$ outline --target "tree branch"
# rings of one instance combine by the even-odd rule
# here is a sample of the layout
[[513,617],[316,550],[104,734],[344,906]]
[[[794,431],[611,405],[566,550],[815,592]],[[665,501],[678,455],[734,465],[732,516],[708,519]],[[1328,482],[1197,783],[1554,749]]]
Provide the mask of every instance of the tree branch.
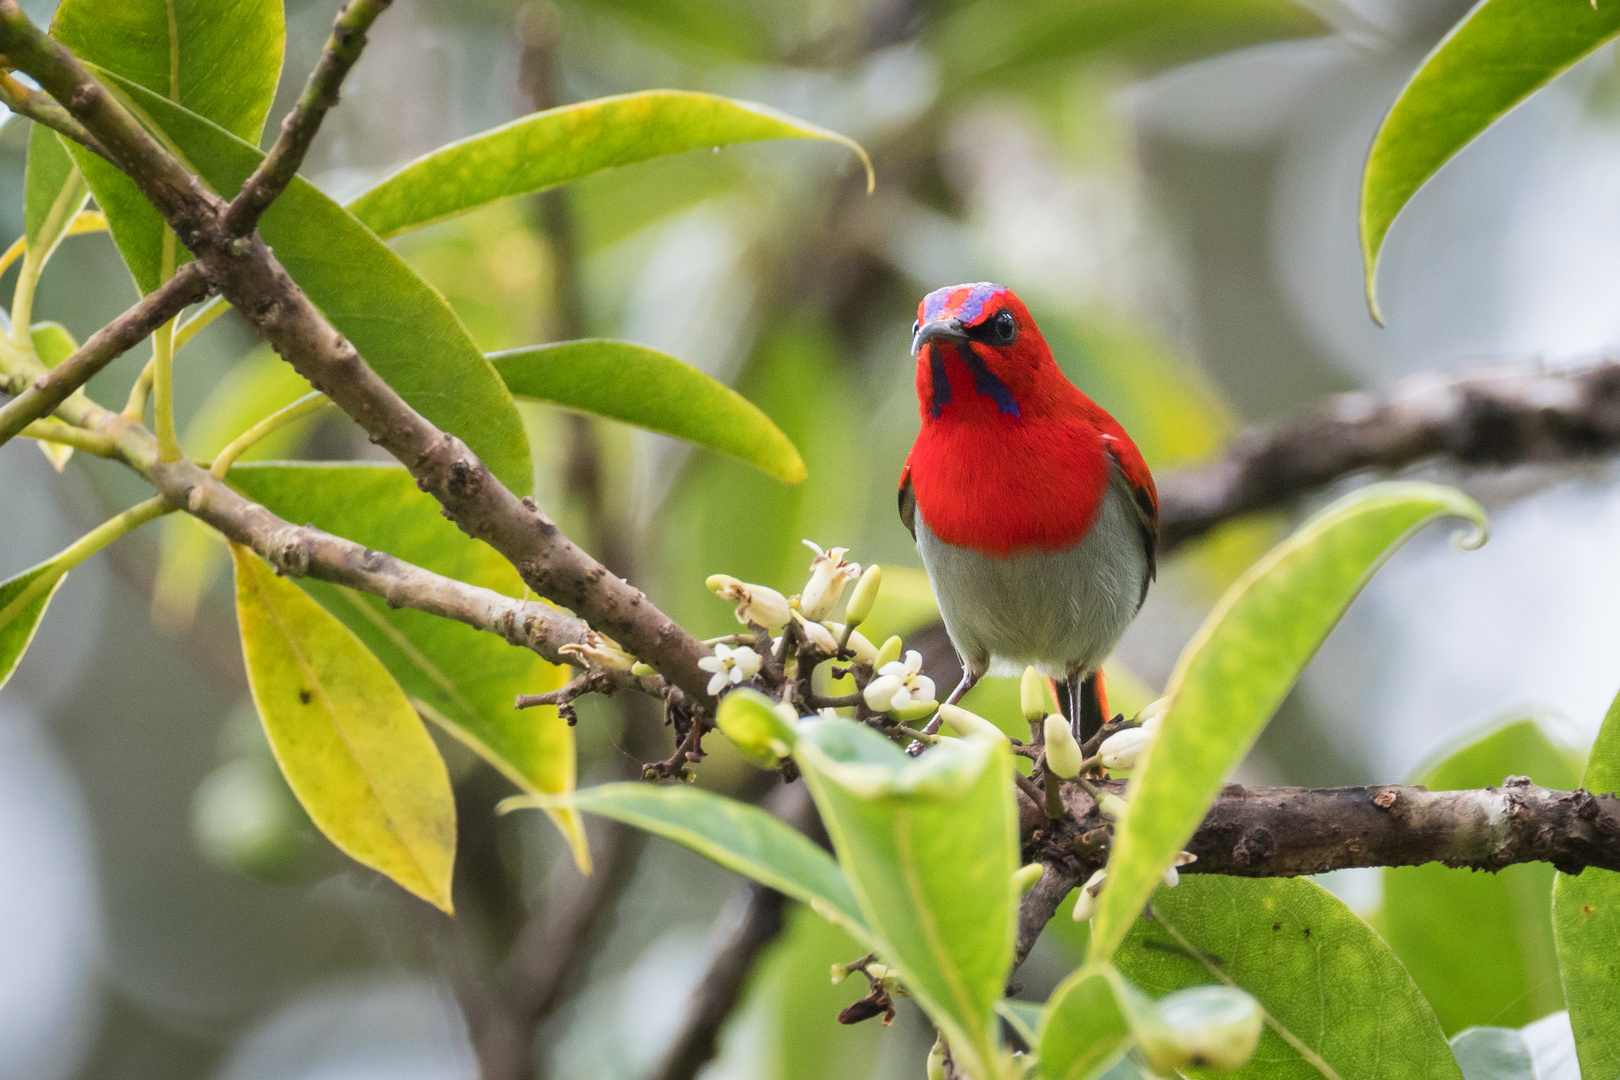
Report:
[[0,446],[22,431],[30,422],[48,415],[106,365],[139,343],[188,305],[205,298],[211,290],[201,265],[187,262],[170,280],[95,333],[72,355],[40,377],[0,409]]
[[253,231],[261,215],[289,185],[303,161],[327,113],[338,104],[341,84],[362,53],[370,25],[388,8],[392,0],[352,0],[340,10],[332,32],[293,110],[283,119],[277,140],[228,207],[223,226],[228,235],[241,236]]
[[22,115],[75,141],[103,157],[107,154],[97,140],[64,108],[48,95],[38,92],[14,79],[4,68],[4,58],[0,56],[0,102],[12,112]]
[[1610,454],[1620,448],[1620,363],[1601,362],[1580,370],[1551,372],[1539,363],[1517,364],[1450,374],[1427,373],[1402,380],[1383,392],[1339,395],[1311,414],[1287,422],[1248,430],[1215,463],[1167,473],[1159,481],[1161,551],[1167,551],[1238,515],[1280,506],[1353,473],[1370,469],[1396,469],[1441,455],[1466,466],[1500,468],[1534,462],[1564,462]]
[[[1248,877],[1292,877],[1349,868],[1414,866],[1436,861],[1449,867],[1494,872],[1518,863],[1545,862],[1570,875],[1590,867],[1620,872],[1620,798],[1578,790],[1570,792],[1541,788],[1524,777],[1507,777],[1501,787],[1447,791],[1400,785],[1321,789],[1227,785],[1186,847],[1196,860],[1180,868],[1182,874],[1212,873]],[[1106,863],[1113,826],[1075,784],[1064,784],[1063,795],[1069,816],[1051,822],[1037,804],[1020,795],[1019,805],[1026,856],[1046,864],[1046,875],[1024,899],[1020,912],[1017,957],[1020,964],[1068,891]],[[1125,782],[1104,780],[1096,786],[1121,793]]]
[[162,149],[67,50],[35,29],[14,0],[0,0],[0,51],[32,75],[106,146],[114,163],[128,173],[198,259],[222,295],[297,371],[338,405],[414,475],[420,488],[435,496],[462,530],[490,544],[513,564],[527,584],[541,595],[573,610],[681,687],[694,702],[708,703],[707,676],[696,663],[710,651],[631,586],[582,550],[528,500],[520,500],[458,439],[428,422],[381,379],[304,295],[259,237],[230,237],[222,228],[224,205]]

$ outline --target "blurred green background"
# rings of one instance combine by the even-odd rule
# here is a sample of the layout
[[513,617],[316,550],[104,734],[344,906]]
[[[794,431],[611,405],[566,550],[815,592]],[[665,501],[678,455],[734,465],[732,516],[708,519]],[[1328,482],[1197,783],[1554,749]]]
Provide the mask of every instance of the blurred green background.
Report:
[[[557,194],[502,204],[401,239],[398,250],[448,297],[484,350],[590,335],[655,345],[729,382],[764,409],[802,449],[811,477],[797,488],[659,437],[526,404],[540,502],[567,530],[701,636],[736,625],[701,582],[715,571],[797,592],[809,563],[802,537],[873,563],[919,565],[894,510],[894,482],[917,426],[908,330],[921,294],[958,281],[1003,281],[1028,301],[1069,376],[1123,421],[1157,471],[1211,457],[1246,423],[1308,409],[1322,397],[1485,356],[1591,357],[1620,335],[1620,213],[1609,194],[1620,151],[1615,62],[1606,49],[1463,153],[1400,220],[1384,259],[1385,330],[1366,317],[1354,231],[1357,170],[1375,124],[1414,66],[1467,5],[1438,0],[587,0],[537,8],[495,0],[395,0],[316,144],[306,172],[340,200],[430,149],[549,104],[653,87],[701,89],[765,102],[859,139],[878,170],[871,196],[853,157],[830,143],[764,143],[664,159],[595,177]],[[461,964],[488,970],[573,869],[539,816],[492,817],[505,782],[448,744],[462,822],[456,926],[445,924],[313,838],[272,767],[249,710],[228,596],[205,573],[220,554],[196,526],[171,518],[72,574],[0,707],[0,1077],[440,1078],[477,1074],[455,993]],[[1579,746],[1614,691],[1620,591],[1610,540],[1620,517],[1608,468],[1458,478],[1497,511],[1493,545],[1464,560],[1433,536],[1402,552],[1331,641],[1245,768],[1246,780],[1322,784],[1398,780],[1447,737],[1487,717],[1534,705],[1548,730]],[[741,913],[741,882],[656,840],[645,844],[536,1046],[536,1075],[630,1078],[651,1075],[681,1019],[687,994]],[[706,1077],[916,1077],[933,1036],[908,1004],[891,1030],[833,1020],[861,991],[827,983],[827,966],[858,951],[816,917],[799,911],[759,968]],[[0,577],[27,567],[144,492],[126,472],[80,455],[59,478],[32,445],[0,448]],[[1153,690],[1222,587],[1288,526],[1282,516],[1234,523],[1169,561],[1120,658]],[[291,374],[226,317],[181,355],[176,395],[189,449],[206,454],[236,430],[208,401],[296,397]],[[133,301],[133,286],[105,235],[68,240],[43,281],[35,311],[84,337]],[[581,782],[612,777],[669,751],[655,721],[616,699],[580,704]],[[287,67],[274,115],[289,107],[330,28],[333,4],[289,0]],[[0,246],[20,234],[26,121],[0,128]],[[346,421],[326,416],[266,451],[334,459],[375,455]],[[701,782],[746,798],[763,793],[762,778],[713,739]],[[1073,961],[1060,942],[1046,942],[1019,976],[1040,997]],[[139,348],[97,378],[91,392],[116,404],[146,357]],[[1335,881],[1361,911],[1378,908],[1377,876]],[[977,701],[994,711],[1007,689],[986,684]]]

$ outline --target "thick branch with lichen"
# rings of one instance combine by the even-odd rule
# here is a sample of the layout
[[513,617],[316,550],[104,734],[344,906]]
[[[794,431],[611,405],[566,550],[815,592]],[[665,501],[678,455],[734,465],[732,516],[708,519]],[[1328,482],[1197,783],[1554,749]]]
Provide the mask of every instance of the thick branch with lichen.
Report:
[[1529,463],[1557,463],[1586,460],[1620,451],[1620,363],[1602,362],[1577,370],[1553,371],[1536,362],[1449,373],[1427,373],[1405,379],[1382,391],[1339,395],[1305,417],[1246,431],[1216,462],[1160,476],[1160,547],[1165,551],[1202,535],[1221,522],[1254,511],[1280,507],[1351,474],[1368,469],[1394,470],[1440,456],[1464,466],[1500,468]]
[[[1518,863],[1545,862],[1570,875],[1591,868],[1620,872],[1620,797],[1545,789],[1522,777],[1508,777],[1500,787],[1443,792],[1405,785],[1321,789],[1227,785],[1185,848],[1196,860],[1180,868],[1182,874],[1212,873],[1249,877],[1290,877],[1358,867],[1412,866],[1435,862],[1454,868],[1493,872]],[[1020,963],[1069,890],[1106,862],[1113,827],[1079,788],[1066,783],[1062,792],[1069,815],[1051,822],[1034,802],[1019,799],[1027,856],[1048,866],[1046,876],[1022,901],[1017,957]],[[1098,786],[1119,793],[1125,785],[1112,780]]]

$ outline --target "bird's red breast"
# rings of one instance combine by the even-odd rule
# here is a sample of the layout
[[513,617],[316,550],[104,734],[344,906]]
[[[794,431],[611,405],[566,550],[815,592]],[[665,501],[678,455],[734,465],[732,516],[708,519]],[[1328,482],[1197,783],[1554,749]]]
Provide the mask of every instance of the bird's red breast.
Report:
[[1024,304],[1006,287],[981,283],[936,290],[921,301],[914,345],[922,427],[901,475],[902,515],[911,496],[931,531],[943,542],[993,556],[1066,550],[1084,537],[1094,521],[1109,481],[1111,460],[1133,490],[1151,563],[1157,528],[1157,496],[1149,470],[1133,442],[1116,420],[1065,378]]

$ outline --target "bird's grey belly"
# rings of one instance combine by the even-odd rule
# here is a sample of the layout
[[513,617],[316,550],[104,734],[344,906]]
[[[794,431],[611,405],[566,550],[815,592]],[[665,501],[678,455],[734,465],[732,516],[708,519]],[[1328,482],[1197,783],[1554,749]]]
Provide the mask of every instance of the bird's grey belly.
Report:
[[917,547],[934,588],[949,635],[968,668],[978,674],[1015,674],[1031,663],[1053,678],[1094,671],[1114,648],[1138,609],[1147,567],[1140,528],[1128,488],[1116,477],[1105,495],[1096,523],[1084,539],[1066,551],[999,558],[943,543],[928,527],[920,508],[916,518]]

